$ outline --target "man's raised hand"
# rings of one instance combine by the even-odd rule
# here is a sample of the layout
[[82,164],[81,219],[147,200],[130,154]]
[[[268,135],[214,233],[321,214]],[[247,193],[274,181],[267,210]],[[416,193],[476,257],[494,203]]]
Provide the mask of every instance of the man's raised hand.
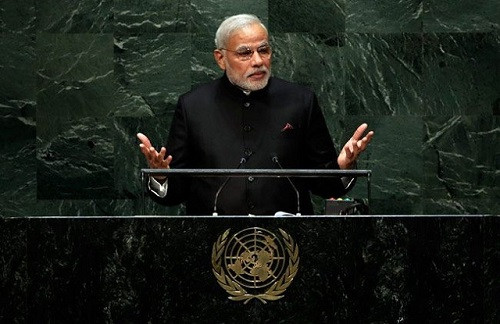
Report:
[[147,136],[141,133],[138,133],[137,136],[141,143],[139,145],[141,151],[144,155],[147,161],[150,168],[159,169],[168,169],[170,164],[172,160],[172,156],[170,155],[166,156],[166,148],[161,146],[160,152],[157,152],[155,148],[152,146],[150,141]]
[[371,140],[375,132],[369,131],[363,138],[363,135],[366,130],[368,126],[366,123],[364,123],[358,127],[351,138],[347,142],[344,146],[339,155],[337,161],[341,169],[349,169],[353,167],[360,153],[364,151]]

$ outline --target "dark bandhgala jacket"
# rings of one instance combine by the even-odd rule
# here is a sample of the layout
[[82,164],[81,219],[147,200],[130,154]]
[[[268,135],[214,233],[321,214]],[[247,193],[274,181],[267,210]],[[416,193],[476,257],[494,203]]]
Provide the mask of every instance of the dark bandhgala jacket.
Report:
[[[179,99],[168,138],[167,151],[173,158],[171,168],[237,168],[242,158],[246,156],[247,160],[240,168],[257,169],[278,169],[278,165],[271,159],[276,155],[284,169],[338,169],[336,152],[315,94],[305,87],[272,77],[265,88],[247,95],[230,83],[225,75],[221,78],[201,86],[183,95]],[[219,195],[217,207],[218,214],[235,215],[271,215],[278,211],[297,213],[297,200],[295,191],[286,178],[231,178]],[[190,178],[170,177],[167,196],[160,201],[168,206],[185,202],[187,215],[210,215],[213,210],[215,194],[224,181],[224,177]],[[310,192],[325,197],[338,197],[346,192],[339,178],[293,178],[293,182],[300,192],[301,214],[313,214]]]

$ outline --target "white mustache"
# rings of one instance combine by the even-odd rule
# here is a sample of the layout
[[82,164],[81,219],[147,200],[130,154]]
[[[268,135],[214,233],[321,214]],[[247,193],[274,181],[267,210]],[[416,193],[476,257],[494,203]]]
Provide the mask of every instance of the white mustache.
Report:
[[246,77],[250,77],[251,76],[254,74],[262,72],[267,73],[270,71],[265,67],[261,67],[261,68],[256,69],[250,72],[246,75]]

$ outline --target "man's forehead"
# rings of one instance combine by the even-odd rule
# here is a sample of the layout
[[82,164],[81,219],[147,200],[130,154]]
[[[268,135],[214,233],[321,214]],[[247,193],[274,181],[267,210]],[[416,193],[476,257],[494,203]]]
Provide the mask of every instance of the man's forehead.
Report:
[[243,27],[239,29],[234,31],[229,38],[229,43],[236,47],[256,46],[268,43],[268,35],[265,29],[259,24],[255,24]]

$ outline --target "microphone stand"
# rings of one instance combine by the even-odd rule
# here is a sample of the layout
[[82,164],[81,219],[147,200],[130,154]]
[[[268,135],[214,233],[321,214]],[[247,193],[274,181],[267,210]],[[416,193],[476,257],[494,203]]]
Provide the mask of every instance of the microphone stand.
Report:
[[[298,190],[291,180],[290,177],[286,176],[287,179],[291,185],[295,192],[297,197],[297,212],[296,216],[301,216],[300,209],[300,195]],[[278,165],[280,169],[284,170],[284,169],[279,161],[278,157],[275,154],[272,158],[272,161]]]
[[[214,210],[212,215],[214,216],[218,216],[217,209],[217,203],[219,195],[228,182],[231,178],[232,177],[228,176],[219,188],[217,192],[216,193],[214,200]],[[241,159],[236,169],[238,169],[245,163],[246,163],[249,156],[247,156],[247,158],[243,157]]]

